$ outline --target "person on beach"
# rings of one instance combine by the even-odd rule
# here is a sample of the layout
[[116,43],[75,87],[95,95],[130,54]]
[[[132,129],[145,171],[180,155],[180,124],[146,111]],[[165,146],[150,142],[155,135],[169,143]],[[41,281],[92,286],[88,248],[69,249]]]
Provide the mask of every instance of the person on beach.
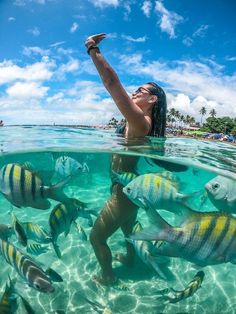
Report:
[[[126,123],[120,132],[127,139],[143,138],[146,136],[151,136],[164,137],[165,133],[167,104],[166,103],[166,96],[162,88],[152,82],[143,84],[130,97],[121,83],[115,71],[109,64],[101,53],[98,44],[107,36],[103,33],[87,37],[85,44],[87,51],[96,67],[99,74],[105,87],[110,94],[118,108],[125,118]],[[136,220],[137,212],[138,207],[130,201],[122,191],[122,186],[114,182],[112,186],[112,193],[111,197],[106,203],[99,216],[95,222],[90,235],[90,240],[96,256],[101,268],[101,275],[94,276],[94,280],[99,283],[105,285],[115,284],[117,280],[112,268],[112,255],[109,247],[107,243],[108,238],[120,227],[126,238],[131,233]],[[134,156],[124,156],[117,154],[112,155],[111,170],[117,172],[130,172],[134,171],[138,158]],[[127,255],[117,254],[116,259],[128,266],[132,266],[135,254],[133,245],[126,241],[127,251]]]

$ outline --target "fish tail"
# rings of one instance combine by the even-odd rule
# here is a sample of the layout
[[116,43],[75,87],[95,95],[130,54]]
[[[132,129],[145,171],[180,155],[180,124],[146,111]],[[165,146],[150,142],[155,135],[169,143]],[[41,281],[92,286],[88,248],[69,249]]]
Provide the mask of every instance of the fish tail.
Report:
[[157,259],[154,259],[154,258],[150,260],[150,263],[153,268],[159,276],[161,278],[165,280],[169,280],[168,279],[163,270],[161,264],[158,264],[158,263]]
[[68,182],[70,181],[71,177],[71,175],[70,175],[63,180],[56,184],[51,186],[49,189],[48,197],[55,200],[59,202],[65,203],[69,201],[70,200],[63,191],[63,190]]
[[[160,240],[164,241],[171,242],[173,232],[173,228],[156,212],[155,213],[155,219],[156,223],[154,225],[154,223],[150,226],[147,228],[142,229],[140,232],[137,232],[133,234],[131,234],[127,240],[132,243],[132,240],[143,240],[147,241]],[[153,222],[153,217],[151,217]]]
[[180,202],[185,204],[193,198],[204,194],[204,192],[202,189],[198,191],[196,191],[192,193],[181,195],[182,194],[177,194],[178,199],[179,197]]
[[55,241],[52,241],[52,244],[56,254],[59,259],[61,259],[62,256],[61,253],[59,246]]

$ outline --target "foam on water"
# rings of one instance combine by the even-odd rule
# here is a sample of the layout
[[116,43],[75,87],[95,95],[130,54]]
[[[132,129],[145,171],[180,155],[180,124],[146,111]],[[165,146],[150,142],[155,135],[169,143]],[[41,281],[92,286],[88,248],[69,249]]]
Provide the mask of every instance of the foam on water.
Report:
[[[112,313],[187,313],[200,314],[225,313],[230,314],[236,311],[236,292],[235,266],[230,263],[204,267],[205,277],[201,287],[192,297],[175,304],[166,304],[157,300],[157,291],[170,287],[180,291],[192,280],[197,271],[194,265],[180,258],[172,258],[170,268],[176,277],[172,282],[166,282],[161,279],[137,257],[133,268],[126,268],[117,261],[113,263],[115,273],[120,281],[119,286],[105,287],[96,284],[91,278],[100,271],[92,247],[89,242],[80,240],[77,229],[72,225],[70,234],[65,239],[64,234],[59,236],[58,241],[62,254],[62,260],[57,258],[51,244],[48,252],[36,258],[44,270],[49,266],[58,272],[63,278],[63,283],[54,283],[55,290],[53,294],[40,293],[26,285],[13,269],[1,256],[0,293],[2,294],[9,274],[12,278],[17,278],[16,287],[29,302],[38,314],[54,313],[58,310],[62,310],[66,313],[95,313],[95,309],[83,298],[98,302],[111,309]],[[33,163],[48,185],[51,182],[55,183],[54,172],[55,159],[63,155],[69,155],[81,163],[86,162],[90,172],[82,172],[72,178],[64,190],[69,197],[77,198],[82,201],[91,203],[93,208],[99,212],[110,195],[110,182],[109,171],[111,154],[117,152],[131,155],[135,154],[140,156],[138,167],[139,173],[156,172],[160,169],[152,159],[173,161],[181,165],[185,165],[189,167],[188,171],[176,173],[181,181],[181,192],[188,193],[202,189],[206,183],[217,174],[223,174],[232,178],[236,178],[235,155],[235,147],[219,143],[204,142],[191,139],[173,138],[165,140],[165,153],[159,149],[161,141],[154,139],[147,143],[141,144],[133,143],[127,150],[124,140],[110,131],[79,129],[38,127],[34,128],[4,127],[1,131],[0,140],[2,152],[0,156],[0,168],[7,163],[23,163],[27,161]],[[50,212],[57,202],[52,200],[50,209],[44,211],[31,208],[15,208],[0,194],[0,223],[11,223],[9,212],[13,210],[20,221],[33,221],[48,229],[48,220]],[[125,243],[123,234],[119,229],[109,240],[109,245],[113,253],[125,251]],[[83,227],[88,237],[91,229],[86,219],[78,217],[77,222]],[[149,226],[145,212],[140,208],[137,219],[145,226]],[[215,209],[208,199],[204,204],[200,211],[209,211]],[[196,196],[193,202],[194,209],[200,205],[200,197]],[[24,250],[13,235],[11,240],[16,246]],[[163,217],[171,221],[172,217],[169,213],[163,211]],[[26,313],[20,301],[17,313]]]

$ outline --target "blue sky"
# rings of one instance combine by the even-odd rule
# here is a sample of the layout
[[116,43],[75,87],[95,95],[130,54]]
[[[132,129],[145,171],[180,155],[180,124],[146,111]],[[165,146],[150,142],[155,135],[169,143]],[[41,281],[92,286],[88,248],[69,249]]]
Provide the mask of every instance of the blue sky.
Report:
[[106,32],[107,38],[100,44],[101,50],[117,72],[124,86],[130,93],[145,82],[155,81],[165,88],[167,95],[169,108],[173,107],[183,113],[191,115],[200,121],[199,109],[206,106],[208,112],[214,108],[218,115],[236,117],[236,35],[236,22],[235,15],[236,4],[234,0],[180,0],[146,1],[134,0],[0,0],[0,118],[7,124],[106,124],[114,115],[118,120],[121,116],[109,95],[104,88],[96,71],[84,47],[84,42],[87,36],[102,32]]

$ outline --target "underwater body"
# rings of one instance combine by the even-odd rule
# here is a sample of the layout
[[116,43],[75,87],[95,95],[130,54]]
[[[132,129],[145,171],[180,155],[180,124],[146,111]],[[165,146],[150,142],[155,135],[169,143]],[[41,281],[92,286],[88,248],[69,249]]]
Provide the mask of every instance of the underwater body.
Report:
[[[186,138],[147,139],[128,142],[113,131],[89,128],[45,127],[9,127],[1,128],[0,139],[0,256],[1,263],[0,284],[0,313],[7,309],[8,313],[27,313],[27,305],[36,313],[167,313],[236,313],[236,281],[235,277],[236,263],[236,181],[235,147],[221,142],[212,142]],[[123,186],[127,196],[140,207],[133,233],[129,238],[137,253],[133,267],[129,268],[117,261],[113,261],[114,272],[119,280],[115,286],[103,286],[93,281],[93,276],[99,274],[100,268],[89,240],[89,235],[93,224],[110,195],[111,178]],[[110,173],[112,154],[118,154],[123,157],[136,156],[138,160],[134,173]],[[113,255],[125,251],[125,237],[119,229],[107,240]]]

